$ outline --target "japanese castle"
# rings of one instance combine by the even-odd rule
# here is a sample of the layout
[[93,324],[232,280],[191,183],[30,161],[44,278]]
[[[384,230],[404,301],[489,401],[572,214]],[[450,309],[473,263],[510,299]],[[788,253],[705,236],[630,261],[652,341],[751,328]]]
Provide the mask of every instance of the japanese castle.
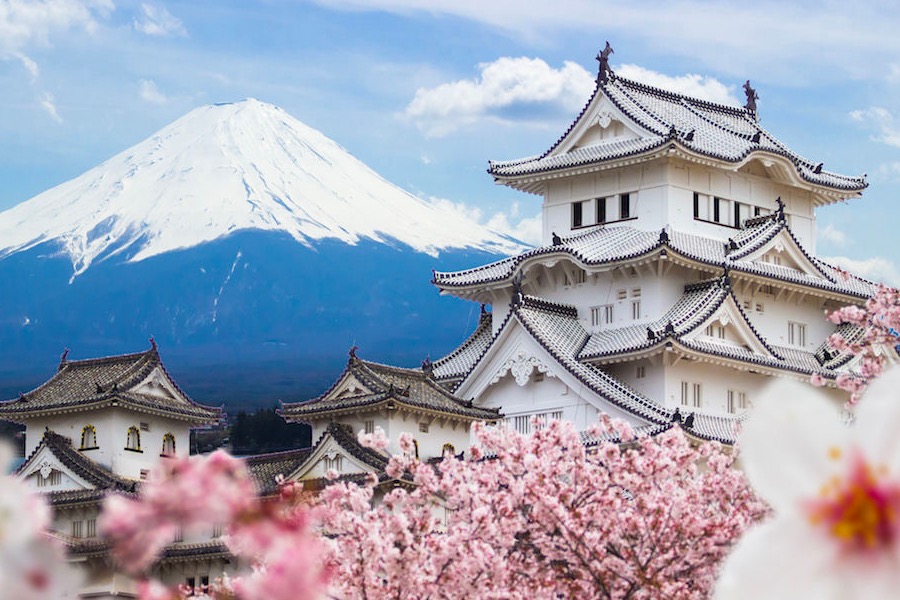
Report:
[[[422,461],[465,450],[470,442],[470,426],[477,421],[504,424],[526,434],[542,420],[568,419],[584,430],[602,414],[622,419],[651,434],[679,423],[691,438],[734,444],[738,424],[771,377],[824,378],[837,405],[846,399],[833,380],[857,367],[853,356],[831,350],[826,339],[837,331],[851,339],[861,331],[828,323],[823,314],[849,304],[863,305],[876,286],[817,259],[815,209],[861,195],[866,179],[829,172],[822,164],[799,156],[761,127],[754,90],[746,83],[746,107],[721,105],[652,87],[615,75],[602,56],[594,92],[566,131],[543,153],[523,159],[488,163],[494,182],[542,197],[543,245],[518,255],[462,271],[433,273],[432,283],[443,293],[482,304],[481,319],[469,338],[448,355],[413,370],[365,361],[352,348],[344,372],[319,398],[282,405],[283,418],[313,426],[313,448],[252,457],[246,460],[263,493],[274,493],[276,475],[321,486],[329,469],[351,480],[374,473],[384,487],[397,484],[384,472],[387,456],[358,444],[356,432],[383,428],[396,450],[399,433],[411,433]],[[85,593],[96,599],[127,595],[130,584],[109,565],[106,543],[97,537],[96,517],[102,495],[109,490],[132,493],[153,461],[187,454],[189,429],[221,420],[220,409],[195,404],[166,373],[154,343],[147,352],[110,358],[61,362],[57,375],[35,390],[0,405],[0,418],[26,423],[26,460],[18,474],[48,496],[56,511],[56,533],[91,573]],[[156,567],[166,581],[198,585],[235,568],[214,531],[206,538],[174,541]]]

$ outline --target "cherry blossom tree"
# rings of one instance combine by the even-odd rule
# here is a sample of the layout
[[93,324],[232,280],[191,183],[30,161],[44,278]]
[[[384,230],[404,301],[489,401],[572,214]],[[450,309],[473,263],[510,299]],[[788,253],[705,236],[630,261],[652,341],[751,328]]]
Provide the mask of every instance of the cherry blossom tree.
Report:
[[[887,354],[900,343],[900,291],[880,284],[873,296],[867,301],[864,307],[846,306],[832,313],[828,317],[834,324],[852,324],[861,328],[855,335],[847,336],[837,333],[829,337],[829,343],[835,350],[842,352],[847,351],[860,357],[859,374],[841,374],[835,383],[841,388],[852,393],[848,404],[851,408],[857,404],[868,383],[883,372],[887,359]],[[813,377],[813,383],[823,384],[821,377]]]
[[387,471],[399,484],[376,503],[376,481],[363,486],[336,482],[319,497],[327,546],[326,559],[334,574],[330,592],[337,598],[544,598],[571,597],[612,598],[707,598],[715,581],[718,565],[739,535],[767,511],[732,465],[732,457],[716,444],[692,445],[678,427],[654,436],[638,436],[624,423],[603,422],[588,433],[596,442],[587,444],[569,422],[553,421],[527,437],[501,428],[479,427],[475,433],[478,443],[467,458],[447,457],[435,466],[416,461],[409,436],[400,438],[404,454],[393,459]]
[[[465,457],[448,456],[434,464],[417,461],[410,436],[401,436],[402,454],[390,459],[386,480],[371,479],[365,483],[334,482],[311,501],[300,493],[302,483],[284,484],[279,498],[258,499],[241,462],[222,453],[170,462],[154,471],[140,498],[110,498],[100,527],[113,543],[120,565],[136,575],[144,572],[177,526],[188,527],[215,522],[230,523],[226,538],[229,549],[253,563],[253,571],[207,589],[212,598],[247,600],[293,598],[555,598],[559,597],[636,598],[707,598],[712,588],[719,563],[739,535],[767,510],[732,464],[732,456],[716,444],[693,445],[677,426],[654,436],[638,435],[625,423],[605,421],[582,435],[569,423],[554,421],[527,436],[496,427],[475,427],[476,444]],[[157,600],[180,598],[184,593],[148,579],[141,583],[142,599]],[[382,433],[360,436],[364,443],[383,450],[387,444]]]
[[[209,455],[165,460],[151,471],[148,482],[142,486],[139,497],[111,496],[106,499],[99,524],[101,531],[111,541],[113,557],[121,568],[138,578],[140,597],[144,600],[173,600],[202,592],[219,599],[262,600],[312,600],[318,598],[329,575],[319,559],[321,544],[312,528],[311,514],[297,498],[295,489],[286,486],[277,498],[261,498],[243,462],[221,451]],[[148,569],[165,545],[172,541],[177,530],[207,529],[216,524],[227,526],[226,544],[231,552],[252,565],[249,573],[214,584],[209,590],[193,590],[169,588],[147,576]]]

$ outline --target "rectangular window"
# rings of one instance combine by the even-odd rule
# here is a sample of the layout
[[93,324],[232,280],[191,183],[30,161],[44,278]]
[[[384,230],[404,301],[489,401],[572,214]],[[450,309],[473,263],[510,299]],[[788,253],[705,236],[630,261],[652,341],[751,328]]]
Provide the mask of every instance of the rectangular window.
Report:
[[143,431],[148,431],[150,430],[149,425],[149,423],[145,422],[140,422],[140,430]]
[[538,371],[535,371],[532,376],[531,378],[532,382],[537,383],[544,381],[544,374]]
[[196,585],[196,577],[187,577],[185,580],[185,585],[188,589],[188,591],[191,596],[195,595],[194,593]]
[[636,369],[636,378],[638,379],[645,378],[646,375],[645,366],[638,366]]
[[681,406],[692,406],[696,408],[702,408],[702,387],[700,383],[694,383],[683,381],[681,383]]
[[620,194],[620,219],[627,219],[631,217],[631,212],[630,193]]
[[213,538],[220,538],[223,534],[223,525],[218,523],[213,526],[212,535]]
[[806,324],[794,322],[788,322],[788,344],[801,347],[806,347]]
[[72,537],[77,538],[83,538],[83,521],[78,520],[72,522]]
[[745,221],[753,216],[752,211],[753,207],[747,204],[739,202],[734,202],[734,220],[733,225],[736,227],[742,227]]
[[599,225],[607,222],[607,198],[596,198],[596,221]]
[[714,196],[713,203],[713,221],[720,222],[721,210],[721,203],[720,198]]
[[758,302],[755,306],[755,311],[760,314],[763,314],[765,310],[764,304]]
[[641,304],[640,300],[635,300],[631,302],[632,310],[632,320],[639,320],[641,317]]
[[632,288],[631,293],[631,297],[634,298],[640,298],[641,296],[641,288],[637,287],[639,288]]
[[149,470],[147,469],[141,469],[140,472],[140,480],[144,481],[148,479],[149,474]]
[[374,432],[375,427],[374,420],[366,420],[364,424],[364,430],[366,434],[373,434]]
[[748,405],[745,391],[743,392],[732,390],[728,390],[727,395],[727,408],[728,412],[733,414],[747,409]]
[[582,227],[583,223],[583,207],[581,202],[577,202],[572,204],[572,229]]
[[609,304],[610,305],[604,305],[593,307],[591,309],[591,323],[592,327],[607,325],[613,322],[613,305]]
[[700,219],[701,212],[700,207],[701,201],[700,194],[694,191],[693,196],[693,215],[695,219]]
[[424,433],[428,433],[429,431],[429,424],[425,422],[420,422],[419,425],[419,432]]
[[720,324],[712,324],[706,327],[705,333],[707,336],[721,339],[725,339],[725,327]]
[[96,537],[96,519],[88,519],[86,522],[86,537],[91,538]]
[[623,300],[627,298],[627,290],[625,289],[620,289],[618,290],[617,291],[617,300]]

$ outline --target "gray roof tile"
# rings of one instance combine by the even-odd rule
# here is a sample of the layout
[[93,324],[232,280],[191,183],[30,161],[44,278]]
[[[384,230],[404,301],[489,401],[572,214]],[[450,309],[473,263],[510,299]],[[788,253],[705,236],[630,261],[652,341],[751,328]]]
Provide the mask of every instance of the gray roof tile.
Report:
[[[760,126],[754,113],[743,108],[717,104],[652,87],[620,77],[616,76],[598,84],[591,99],[564,135],[546,152],[540,156],[509,161],[490,161],[488,172],[499,178],[512,178],[588,164],[597,164],[654,150],[668,144],[676,144],[694,153],[737,164],[755,151],[783,156],[790,161],[801,178],[812,183],[837,190],[858,191],[866,187],[865,177],[846,176],[822,170],[820,166],[792,151]],[[561,154],[554,152],[586,114],[587,108],[598,94],[605,96],[641,129],[643,135],[640,139],[610,140]]]

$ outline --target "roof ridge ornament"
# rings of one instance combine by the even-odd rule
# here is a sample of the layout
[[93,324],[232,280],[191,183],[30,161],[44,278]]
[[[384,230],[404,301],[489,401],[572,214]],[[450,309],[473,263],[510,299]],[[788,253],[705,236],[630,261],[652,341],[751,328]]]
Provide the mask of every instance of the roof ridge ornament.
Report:
[[151,345],[151,350],[155,351],[159,350],[154,336],[150,335],[149,341]]
[[434,369],[433,363],[430,358],[427,354],[426,357],[421,364],[421,368],[426,377],[431,378],[433,377],[433,373]]
[[519,271],[513,279],[512,281],[513,291],[511,301],[511,306],[516,308],[522,305],[524,298],[522,290],[522,283],[524,279],[524,272]]
[[604,49],[599,52],[595,58],[599,63],[597,79],[597,83],[607,83],[611,77],[614,77],[614,73],[609,65],[609,55],[615,53],[608,40],[607,39]]
[[60,363],[58,369],[58,371],[63,369],[62,368],[67,364],[67,357],[69,353],[69,349],[66,347],[62,353],[60,359]]
[[778,222],[782,223],[786,223],[784,208],[785,210],[785,204],[780,196],[778,196],[775,201],[777,206],[776,213],[776,218]]
[[756,91],[750,84],[750,80],[748,79],[743,86],[746,98],[745,109],[753,114],[758,120],[756,100],[760,99]]

